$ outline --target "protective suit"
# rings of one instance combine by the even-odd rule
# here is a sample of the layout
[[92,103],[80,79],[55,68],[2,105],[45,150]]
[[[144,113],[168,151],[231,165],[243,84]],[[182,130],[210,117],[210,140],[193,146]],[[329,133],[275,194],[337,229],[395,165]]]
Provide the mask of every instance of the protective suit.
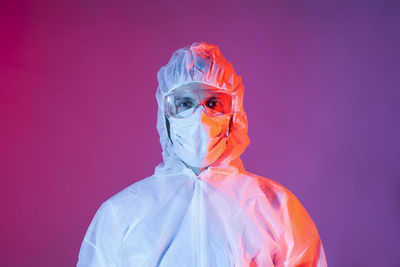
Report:
[[[244,88],[230,63],[224,58],[217,46],[205,43],[193,43],[192,45],[178,50],[173,54],[168,64],[158,71],[158,86],[156,96],[158,104],[157,128],[163,150],[163,162],[156,167],[153,175],[133,184],[104,202],[98,210],[91,223],[84,238],[79,254],[78,267],[93,266],[186,266],[217,267],[246,266],[327,266],[323,249],[315,224],[296,197],[281,185],[267,178],[261,177],[246,171],[239,156],[249,144],[247,118],[242,106]],[[188,87],[190,92],[193,84],[212,88],[206,92],[216,92],[225,102],[218,115],[211,115],[217,105],[203,101],[203,95],[195,94],[196,101],[193,106],[174,102],[180,100],[177,88]],[[170,107],[167,99],[173,99]],[[179,107],[187,108],[180,112]],[[171,98],[170,92],[176,93]]]

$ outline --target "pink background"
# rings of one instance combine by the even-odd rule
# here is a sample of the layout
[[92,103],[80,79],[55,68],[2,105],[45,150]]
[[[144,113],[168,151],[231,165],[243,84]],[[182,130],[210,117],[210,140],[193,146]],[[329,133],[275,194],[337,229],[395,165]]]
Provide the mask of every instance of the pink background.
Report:
[[152,174],[155,166],[161,161],[161,150],[156,129],[156,72],[167,62],[173,51],[198,40],[215,43],[243,78],[251,144],[242,157],[247,170],[278,181],[296,194],[317,224],[330,266],[400,266],[399,240],[400,208],[399,74],[400,70],[399,5],[397,1],[224,1],[71,1],[0,1],[0,189],[1,207],[0,248],[0,266],[72,266],[76,264],[79,248],[87,228],[95,212],[102,202],[129,185]]

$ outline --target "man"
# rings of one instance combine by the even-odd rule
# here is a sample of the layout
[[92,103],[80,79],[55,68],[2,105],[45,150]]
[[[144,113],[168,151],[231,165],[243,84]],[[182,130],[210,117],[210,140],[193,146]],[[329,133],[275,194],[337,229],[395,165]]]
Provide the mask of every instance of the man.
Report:
[[205,266],[264,266],[327,266],[323,249],[317,230],[312,220],[294,195],[276,182],[245,171],[239,156],[249,144],[247,133],[247,121],[242,103],[244,86],[231,65],[222,55],[217,46],[205,43],[195,43],[175,52],[167,65],[158,72],[158,87],[156,95],[158,103],[158,115],[157,126],[163,151],[163,163],[157,166],[153,175],[130,186],[102,204],[90,225],[80,249],[78,266]]

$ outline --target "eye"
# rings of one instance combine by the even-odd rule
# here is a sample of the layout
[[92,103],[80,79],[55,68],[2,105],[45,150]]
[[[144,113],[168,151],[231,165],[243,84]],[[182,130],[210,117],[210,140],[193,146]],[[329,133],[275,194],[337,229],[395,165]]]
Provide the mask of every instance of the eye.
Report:
[[189,108],[193,106],[193,103],[190,101],[184,101],[186,102],[182,102],[178,104],[178,107],[183,108]]
[[178,112],[181,112],[190,109],[194,107],[194,104],[193,99],[189,98],[181,98],[176,100],[176,107]]
[[224,106],[223,101],[220,99],[215,97],[211,97],[211,98],[207,100],[206,105],[208,108],[213,109],[218,111],[222,111]]

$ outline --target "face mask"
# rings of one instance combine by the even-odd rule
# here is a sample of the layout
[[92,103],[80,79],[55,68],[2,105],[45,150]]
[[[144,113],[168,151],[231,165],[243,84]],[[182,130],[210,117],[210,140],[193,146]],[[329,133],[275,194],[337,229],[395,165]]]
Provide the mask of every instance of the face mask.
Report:
[[[170,123],[170,136],[173,143],[173,149],[176,155],[187,164],[193,167],[202,168],[210,165],[216,161],[226,149],[226,142],[228,137],[229,125],[229,121],[230,117],[225,115],[217,116],[210,116],[205,113],[202,107],[200,106],[194,114],[187,118],[168,118]],[[192,112],[192,110],[188,110],[184,112]]]

